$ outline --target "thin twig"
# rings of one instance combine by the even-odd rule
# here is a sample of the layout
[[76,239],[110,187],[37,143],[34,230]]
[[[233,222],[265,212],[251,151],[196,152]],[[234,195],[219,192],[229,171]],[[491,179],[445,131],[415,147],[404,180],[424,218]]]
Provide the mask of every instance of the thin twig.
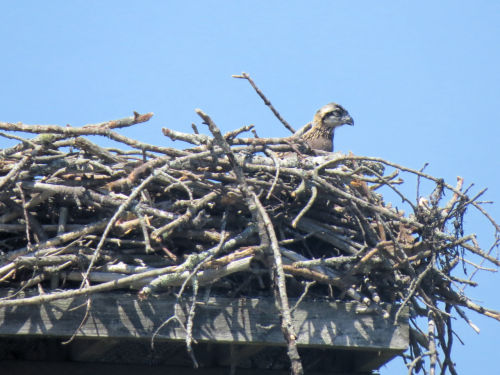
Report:
[[257,86],[247,73],[244,72],[240,75],[232,75],[233,79],[234,78],[246,79],[251,85],[264,102],[264,104],[270,108],[273,113],[278,119],[292,134],[296,132],[295,131],[293,127],[289,125],[289,123],[285,120],[282,117],[269,100]]

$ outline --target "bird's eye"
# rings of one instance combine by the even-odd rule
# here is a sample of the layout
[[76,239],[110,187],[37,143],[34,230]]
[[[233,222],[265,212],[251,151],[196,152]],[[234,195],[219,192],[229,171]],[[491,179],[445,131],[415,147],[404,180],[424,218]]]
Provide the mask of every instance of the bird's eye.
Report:
[[329,113],[326,115],[330,117],[331,116],[339,116],[341,115],[341,111],[337,109]]

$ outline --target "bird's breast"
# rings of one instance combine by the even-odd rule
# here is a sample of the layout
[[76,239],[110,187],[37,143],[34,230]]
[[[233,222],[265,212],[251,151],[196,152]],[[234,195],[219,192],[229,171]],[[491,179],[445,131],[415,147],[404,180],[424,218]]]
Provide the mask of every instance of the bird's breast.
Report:
[[318,138],[308,139],[307,142],[310,148],[314,150],[320,150],[330,152],[334,151],[333,150],[333,144],[332,139],[327,138],[323,137],[316,137]]
[[334,128],[327,128],[320,126],[313,126],[310,130],[305,133],[303,137],[311,148],[311,149],[315,150],[319,150],[331,152],[333,151],[333,138]]

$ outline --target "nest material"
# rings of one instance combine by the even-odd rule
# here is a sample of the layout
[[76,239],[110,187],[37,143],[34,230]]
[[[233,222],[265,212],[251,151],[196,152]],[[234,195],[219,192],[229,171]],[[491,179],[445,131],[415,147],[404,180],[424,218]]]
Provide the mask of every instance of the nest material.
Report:
[[[473,234],[464,235],[463,218],[468,207],[479,209],[492,224],[498,237],[499,227],[477,201],[479,195],[471,199],[463,192],[461,178],[455,188],[429,175],[377,158],[337,154],[307,157],[308,147],[295,136],[277,139],[240,137],[251,125],[223,135],[207,115],[197,110],[213,135],[189,134],[163,129],[166,136],[192,143],[195,147],[185,150],[148,145],[118,134],[113,129],[148,121],[151,113],[79,128],[1,123],[0,129],[40,134],[32,140],[5,134],[1,136],[16,139],[21,143],[0,152],[0,279],[5,287],[65,289],[36,297],[3,299],[0,306],[39,303],[48,300],[121,288],[136,288],[141,298],[173,288],[181,295],[186,286],[192,286],[195,294],[199,287],[210,285],[212,292],[231,296],[274,295],[283,314],[283,331],[287,340],[292,367],[300,365],[286,296],[315,297],[326,296],[370,305],[386,317],[385,303],[411,307],[411,351],[406,357],[411,372],[419,370],[427,357],[432,368],[437,364],[455,374],[451,359],[452,317],[458,315],[470,323],[463,307],[500,320],[500,314],[472,302],[462,291],[466,285],[475,285],[474,281],[457,277],[471,254],[499,266],[500,262],[490,254],[498,241],[487,251],[480,249]],[[435,189],[428,197],[412,203],[397,187],[403,182],[397,175],[402,171],[435,183]],[[380,187],[391,188],[413,211],[407,215],[388,204],[378,192]],[[102,147],[88,140],[84,135],[101,135],[122,143],[128,150]],[[295,155],[280,159],[278,152],[295,151]],[[423,327],[418,317],[425,317],[429,327]],[[445,191],[451,191],[449,200],[443,201]],[[391,173],[384,172],[387,166],[395,170]],[[438,359],[439,345],[443,357]]]

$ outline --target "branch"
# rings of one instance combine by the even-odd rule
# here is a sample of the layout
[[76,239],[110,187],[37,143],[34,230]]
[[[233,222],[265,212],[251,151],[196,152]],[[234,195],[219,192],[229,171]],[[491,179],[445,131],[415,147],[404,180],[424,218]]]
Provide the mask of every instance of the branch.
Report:
[[232,78],[246,79],[251,85],[264,102],[264,104],[270,108],[273,113],[277,118],[291,133],[295,133],[296,132],[293,127],[289,125],[287,121],[283,119],[279,113],[274,107],[269,100],[257,86],[247,73],[244,72],[240,75],[233,75]]

